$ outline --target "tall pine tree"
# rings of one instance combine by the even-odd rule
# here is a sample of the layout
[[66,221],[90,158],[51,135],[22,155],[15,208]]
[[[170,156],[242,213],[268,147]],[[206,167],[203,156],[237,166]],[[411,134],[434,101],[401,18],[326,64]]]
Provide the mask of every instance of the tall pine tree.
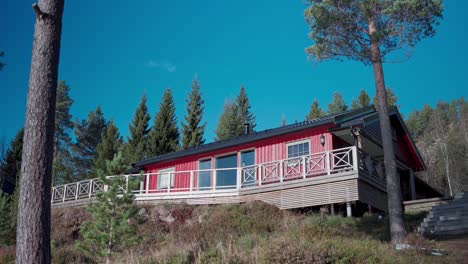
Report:
[[94,176],[98,177],[98,170],[106,171],[106,162],[113,160],[114,156],[119,152],[123,143],[122,139],[115,124],[112,119],[108,124],[105,132],[102,136],[102,140],[97,146],[97,154],[93,162],[94,164],[93,171]]
[[224,110],[219,119],[217,127],[215,131],[216,136],[215,140],[218,141],[224,140],[240,135],[238,130],[240,121],[239,118],[238,109],[236,104],[232,102],[226,102],[224,106]]
[[179,146],[179,133],[177,125],[177,120],[175,114],[175,106],[171,90],[167,88],[163,96],[162,102],[160,103],[159,112],[155,115],[153,127],[150,132],[148,145],[149,149],[149,155],[153,156],[157,156],[172,152],[178,150]]
[[146,157],[148,140],[148,136],[150,131],[149,126],[150,115],[148,111],[147,104],[146,94],[144,94],[134,114],[132,122],[129,125],[130,136],[128,138],[128,142],[125,147],[124,152],[125,159],[128,163],[135,162],[141,160]]
[[249,124],[250,132],[254,131],[256,124],[256,119],[254,115],[251,111],[250,101],[245,90],[245,89],[244,85],[242,85],[238,96],[236,100],[236,104],[237,110],[239,117],[239,121],[237,131],[237,135],[239,135],[243,134],[244,128],[244,124]]
[[55,117],[54,149],[54,155],[52,175],[52,179],[53,185],[69,182],[72,180],[73,168],[73,162],[71,154],[71,139],[70,134],[74,126],[74,125],[71,119],[70,109],[73,103],[73,101],[69,94],[70,88],[64,81],[60,81],[57,86],[56,108]]
[[324,112],[320,107],[317,99],[314,99],[314,100],[310,108],[310,110],[307,116],[306,115],[306,120],[310,121],[311,120],[322,117],[326,114]]
[[20,173],[22,157],[23,141],[24,133],[24,129],[20,129],[12,140],[4,158],[0,165],[0,190],[12,194],[17,186]]
[[370,98],[366,91],[363,89],[362,89],[357,99],[354,100],[353,99],[351,108],[352,110],[357,109],[364,107],[366,107],[370,105]]
[[203,138],[206,122],[202,124],[201,122],[203,117],[204,109],[204,103],[200,89],[199,81],[196,77],[192,82],[191,91],[186,101],[187,105],[186,108],[187,114],[185,117],[185,122],[181,122],[182,130],[182,148],[185,149],[198,146],[204,143],[205,140]]
[[334,92],[333,95],[333,101],[329,104],[328,105],[328,114],[336,114],[341,113],[347,111],[348,107],[345,102],[340,92]]
[[97,145],[101,142],[103,133],[105,132],[107,126],[107,122],[105,119],[100,107],[98,106],[96,110],[89,113],[86,120],[77,121],[75,124],[74,131],[76,143],[72,145],[73,157],[75,167],[74,180],[79,180],[93,177],[92,171],[93,161],[97,155]]

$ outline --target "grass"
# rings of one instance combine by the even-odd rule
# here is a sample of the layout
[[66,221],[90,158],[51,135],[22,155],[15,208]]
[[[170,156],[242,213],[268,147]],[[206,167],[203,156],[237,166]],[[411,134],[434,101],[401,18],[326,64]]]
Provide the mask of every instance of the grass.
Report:
[[[464,261],[463,255],[448,250],[444,256],[431,256],[426,250],[417,250],[395,251],[388,242],[388,223],[385,218],[381,220],[375,215],[365,215],[359,218],[349,218],[337,216],[303,213],[281,210],[260,202],[243,204],[210,206],[166,205],[146,208],[146,213],[140,217],[145,221],[139,227],[139,234],[143,239],[138,246],[128,249],[114,259],[115,263],[268,263],[455,263]],[[83,208],[75,208],[71,210],[55,209],[53,213],[53,263],[93,263],[100,262],[76,251],[73,244],[79,237],[79,224],[88,217]],[[441,243],[424,239],[413,232],[408,237],[408,241],[419,248],[437,248],[444,247]],[[412,213],[405,216],[406,223],[409,230],[414,230],[423,219],[424,214]],[[0,249],[0,263],[11,263],[11,253],[14,257],[14,249]]]

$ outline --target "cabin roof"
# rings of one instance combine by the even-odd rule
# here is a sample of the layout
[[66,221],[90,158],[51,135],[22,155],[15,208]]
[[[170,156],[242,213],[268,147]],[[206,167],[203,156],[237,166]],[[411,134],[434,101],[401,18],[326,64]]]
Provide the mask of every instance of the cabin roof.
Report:
[[292,124],[271,129],[245,134],[225,140],[217,141],[199,146],[162,155],[145,159],[131,164],[136,171],[147,165],[160,162],[172,160],[186,156],[203,153],[248,143],[272,137],[286,134],[306,129],[317,127],[328,124],[333,124],[337,125],[354,120],[359,118],[376,112],[373,106],[371,106],[336,114],[330,115],[308,121],[299,122]]

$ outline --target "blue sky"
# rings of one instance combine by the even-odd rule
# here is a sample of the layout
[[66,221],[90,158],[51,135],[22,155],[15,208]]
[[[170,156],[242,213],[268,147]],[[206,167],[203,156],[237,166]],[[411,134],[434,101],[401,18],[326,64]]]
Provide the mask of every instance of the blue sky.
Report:
[[[304,50],[312,42],[307,38],[308,28],[303,18],[304,2],[279,0],[261,1],[218,1],[214,0],[196,1],[182,0],[160,1],[153,0],[121,1],[67,0],[64,13],[59,78],[65,80],[71,87],[71,95],[75,102],[71,110],[74,118],[85,118],[88,112],[100,105],[107,118],[113,118],[124,136],[128,135],[128,125],[143,93],[147,94],[149,107],[152,117],[158,108],[162,93],[168,86],[173,90],[179,122],[185,113],[185,100],[195,73],[200,80],[205,102],[206,137],[208,142],[213,139],[216,125],[226,99],[237,95],[240,86],[244,83],[257,119],[258,130],[279,126],[283,114],[289,122],[303,119],[315,97],[325,109],[335,91],[341,91],[348,103],[363,89],[374,96],[373,68],[353,62],[328,62],[316,64],[308,60]],[[468,1],[445,1],[444,18],[434,38],[423,40],[417,47],[411,59],[403,63],[384,65],[386,84],[398,94],[401,113],[405,115],[427,103],[433,106],[439,98],[446,101],[468,95],[467,61]],[[8,64],[0,74],[0,90],[2,98],[0,106],[0,136],[9,140],[23,126],[34,23],[34,16],[31,6],[33,1],[5,1],[2,6],[3,13],[0,17],[0,50],[7,52],[4,61]]]

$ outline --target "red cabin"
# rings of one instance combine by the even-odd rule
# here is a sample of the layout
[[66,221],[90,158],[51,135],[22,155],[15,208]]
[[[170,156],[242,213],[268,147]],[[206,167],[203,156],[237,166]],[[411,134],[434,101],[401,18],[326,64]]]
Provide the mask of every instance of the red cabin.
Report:
[[[378,112],[372,107],[367,107],[317,119],[257,132],[246,133],[237,137],[163,155],[132,163],[132,174],[124,176],[128,179],[137,178],[141,179],[140,189],[133,190],[137,201],[154,203],[183,202],[190,204],[205,204],[236,203],[260,200],[283,209],[330,205],[331,210],[345,210],[350,216],[353,207],[357,209],[370,208],[387,211],[385,170]],[[391,122],[394,147],[401,186],[403,200],[407,201],[416,199],[440,196],[438,192],[415,176],[415,172],[424,170],[425,166],[396,108],[389,110]],[[92,196],[94,191],[104,188],[95,180],[75,184],[53,187],[53,201],[66,201],[68,196],[74,195],[78,198],[87,195]]]

